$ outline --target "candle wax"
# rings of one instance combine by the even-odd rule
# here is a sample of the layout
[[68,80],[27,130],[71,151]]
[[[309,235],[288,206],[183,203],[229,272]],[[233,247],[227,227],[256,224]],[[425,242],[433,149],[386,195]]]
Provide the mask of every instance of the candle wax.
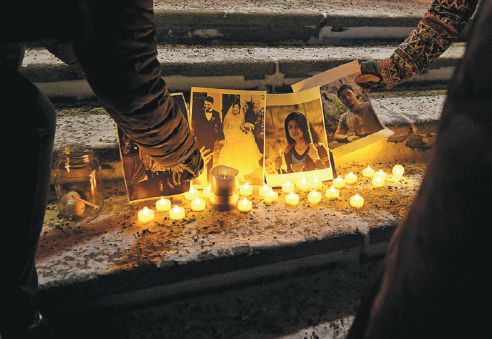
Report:
[[338,198],[339,196],[339,190],[334,188],[333,185],[330,189],[326,190],[326,197],[331,198]]
[[364,199],[357,194],[354,196],[350,197],[350,205],[356,208],[360,208],[362,207],[364,203]]
[[191,186],[189,191],[185,193],[185,199],[190,200],[190,201],[198,197],[198,190],[196,190],[192,187]]
[[294,184],[290,183],[290,181],[286,181],[282,186],[282,191],[285,193],[289,193],[293,192],[295,188]]
[[373,187],[383,187],[385,183],[385,181],[382,176],[376,175],[375,175],[372,180],[372,183]]
[[373,177],[375,173],[374,169],[371,169],[369,165],[368,167],[363,170],[363,176],[366,177],[372,178]]
[[245,184],[240,186],[240,194],[243,195],[248,195],[248,196],[252,194],[253,190],[253,186],[246,182]]
[[278,200],[278,193],[273,191],[271,188],[270,191],[264,196],[265,202],[277,202]]
[[318,192],[315,190],[308,194],[308,201],[311,203],[319,203],[321,201],[322,195]]
[[375,175],[377,175],[381,176],[383,180],[386,180],[387,178],[387,174],[382,170],[375,172]]
[[191,204],[191,209],[194,211],[203,211],[205,208],[205,200],[201,199],[197,197],[196,199],[192,200],[190,204]]
[[357,175],[354,175],[351,171],[349,174],[345,175],[345,183],[348,184],[355,184],[357,181]]
[[171,209],[171,201],[162,197],[161,198],[161,199],[156,202],[156,207],[157,211],[167,211]]
[[401,177],[403,175],[404,171],[404,167],[400,165],[395,165],[392,170],[393,175],[396,177]]
[[250,201],[246,198],[243,199],[238,201],[238,210],[242,212],[247,212],[251,210],[252,208],[252,202]]
[[334,180],[333,181],[333,187],[336,188],[343,188],[345,185],[345,180],[340,177],[342,176],[338,176],[338,178]]
[[323,181],[319,180],[316,176],[310,184],[310,187],[314,189],[320,189],[322,186],[322,182]]
[[292,192],[288,194],[287,194],[285,198],[285,202],[286,204],[294,206],[299,204],[299,195]]
[[180,207],[178,207],[177,205],[169,211],[170,215],[170,218],[173,220],[179,220],[184,218],[185,217],[185,213],[184,208]]
[[150,221],[154,219],[154,212],[152,209],[148,209],[146,206],[144,209],[139,211],[138,214],[138,220],[145,223]]
[[264,185],[259,187],[259,195],[261,196],[265,196],[265,194],[269,192],[271,188],[267,185],[266,184]]
[[310,185],[308,181],[304,178],[300,179],[302,180],[298,180],[297,185],[298,188],[304,191],[307,191],[310,187]]
[[204,188],[202,192],[203,198],[209,198],[211,193],[211,185],[207,186],[209,187]]

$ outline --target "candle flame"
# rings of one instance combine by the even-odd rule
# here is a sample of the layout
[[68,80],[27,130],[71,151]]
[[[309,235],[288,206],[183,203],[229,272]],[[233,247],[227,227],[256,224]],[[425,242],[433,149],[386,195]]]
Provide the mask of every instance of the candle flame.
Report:
[[312,193],[313,196],[316,196],[317,195],[317,191],[315,189]]
[[305,178],[302,178],[302,183],[304,184],[306,182]]
[[316,176],[313,181],[317,183],[318,182],[318,178]]
[[148,213],[148,208],[146,207],[144,207],[143,214],[147,215],[149,212]]
[[200,199],[197,197],[195,201],[196,201],[197,205],[198,204],[200,203]]
[[269,195],[273,196],[273,192],[274,194],[273,190],[274,189],[270,189]]
[[247,198],[244,198],[243,200],[243,204],[246,205],[248,201],[247,202]]
[[191,186],[189,192],[192,193],[194,193],[194,188],[192,187]]
[[360,196],[357,194],[356,193],[355,200],[360,200]]
[[330,191],[333,192],[334,192],[334,186],[331,186]]
[[292,192],[289,194],[291,198],[294,198],[294,193]]
[[291,184],[289,180],[286,182],[286,186],[290,186]]
[[176,204],[174,208],[175,212],[179,212],[179,208]]
[[369,171],[371,169],[369,165],[368,164],[367,170]]
[[338,176],[337,180],[340,181],[342,180],[341,176]]
[[250,186],[249,185],[247,181],[244,186],[246,189]]
[[353,175],[352,171],[351,173],[350,171],[349,176],[352,177]]

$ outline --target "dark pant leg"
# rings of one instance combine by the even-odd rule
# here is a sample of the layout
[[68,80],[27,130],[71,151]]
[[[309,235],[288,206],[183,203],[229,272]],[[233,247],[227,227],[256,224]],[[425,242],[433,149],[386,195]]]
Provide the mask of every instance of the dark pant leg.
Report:
[[37,246],[43,223],[49,189],[54,138],[56,126],[56,113],[50,101],[31,83],[15,70],[0,68],[0,110],[3,146],[1,156],[3,197],[1,206],[0,239],[0,329],[3,339],[8,339],[8,334],[11,329],[26,327],[32,319],[34,312],[31,301],[32,296],[36,293],[38,282],[34,260]]

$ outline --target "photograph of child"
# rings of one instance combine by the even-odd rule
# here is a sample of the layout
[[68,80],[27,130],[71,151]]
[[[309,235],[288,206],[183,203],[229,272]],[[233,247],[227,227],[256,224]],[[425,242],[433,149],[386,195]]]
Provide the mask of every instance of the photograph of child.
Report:
[[261,185],[263,181],[263,151],[264,147],[263,130],[263,117],[265,109],[265,99],[266,93],[262,91],[242,91],[202,88],[192,88],[191,103],[191,125],[199,147],[210,151],[213,155],[207,165],[207,172],[192,182],[195,186],[208,186],[208,174],[212,168],[218,165],[226,165],[238,169],[240,182],[247,182],[253,185]]
[[325,131],[323,113],[319,88],[292,94],[285,94],[267,95],[267,104],[265,118],[265,172],[267,184],[273,186],[279,186],[288,180],[296,181],[303,178],[310,179],[316,176],[322,181],[333,179],[333,165]]

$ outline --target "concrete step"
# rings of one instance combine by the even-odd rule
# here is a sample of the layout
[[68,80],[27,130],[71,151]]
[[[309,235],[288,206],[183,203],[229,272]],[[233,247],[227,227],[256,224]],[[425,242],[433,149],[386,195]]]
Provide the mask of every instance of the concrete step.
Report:
[[[345,63],[355,60],[374,60],[388,57],[394,51],[394,47],[332,47],[321,46],[315,47],[242,47],[166,46],[159,49],[159,60],[162,65],[162,73],[171,91],[187,92],[192,87],[202,87],[236,89],[256,89],[271,92],[290,92],[292,84]],[[50,97],[73,97],[78,98],[91,97],[93,94],[86,82],[80,79],[64,64],[44,49],[31,49],[27,51],[21,71],[25,76],[35,83]],[[465,47],[458,45],[450,48],[423,73],[399,88],[418,88],[424,86],[445,87],[451,76],[455,66],[463,54]]]
[[[342,175],[351,171],[361,175],[366,163],[390,173],[395,162],[401,162],[407,169],[407,176],[401,180],[391,179],[386,187],[376,192],[368,181],[361,179],[358,185],[344,189],[340,200],[335,202],[327,200],[313,206],[304,202],[296,208],[290,208],[281,201],[277,204],[265,204],[257,194],[253,197],[254,210],[249,215],[238,212],[218,212],[209,207],[203,212],[192,212],[188,207],[188,202],[181,196],[171,197],[172,202],[186,208],[187,216],[183,221],[171,221],[161,212],[153,223],[141,224],[136,219],[136,212],[152,201],[129,205],[124,184],[114,123],[96,103],[56,103],[58,113],[56,149],[67,143],[82,142],[93,148],[102,163],[105,186],[104,210],[97,216],[80,221],[68,220],[58,215],[56,201],[52,200],[48,207],[37,256],[37,264],[40,283],[39,303],[53,309],[112,310],[186,299],[190,295],[215,293],[221,290],[256,284],[299,273],[343,264],[360,265],[363,258],[379,258],[384,255],[387,242],[417,191],[428,161],[444,96],[442,92],[421,93],[375,94],[372,101],[379,116],[386,125],[395,131],[395,135],[364,152],[334,160],[338,173]],[[361,210],[353,210],[348,204],[348,198],[356,193],[366,196],[367,205]]]

